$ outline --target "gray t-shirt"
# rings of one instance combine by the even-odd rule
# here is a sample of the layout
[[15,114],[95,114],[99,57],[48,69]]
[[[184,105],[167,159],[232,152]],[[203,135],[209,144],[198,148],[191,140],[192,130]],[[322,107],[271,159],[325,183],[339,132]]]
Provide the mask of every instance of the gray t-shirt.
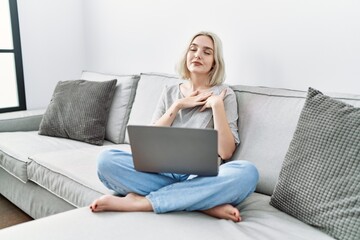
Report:
[[[176,127],[195,128],[214,128],[213,118],[212,113],[212,109],[208,108],[202,112],[200,112],[201,106],[192,108],[188,108],[180,110],[172,124],[172,126]],[[210,90],[215,95],[219,95],[223,89],[227,88],[226,94],[224,100],[224,105],[228,122],[231,130],[233,134],[236,145],[240,142],[239,139],[237,123],[238,120],[237,105],[236,97],[234,91],[226,85],[222,84],[213,86]],[[184,97],[180,90],[180,84],[177,84],[169,86],[165,86],[152,118],[152,123],[155,123],[167,110],[176,100]]]

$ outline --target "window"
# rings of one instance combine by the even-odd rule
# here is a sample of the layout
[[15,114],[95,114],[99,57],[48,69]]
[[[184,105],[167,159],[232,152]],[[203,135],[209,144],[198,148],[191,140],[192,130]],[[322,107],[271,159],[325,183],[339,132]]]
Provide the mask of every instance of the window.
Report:
[[17,0],[0,0],[0,113],[21,110],[25,110],[26,106],[24,85],[23,72],[20,40],[18,16],[17,9]]

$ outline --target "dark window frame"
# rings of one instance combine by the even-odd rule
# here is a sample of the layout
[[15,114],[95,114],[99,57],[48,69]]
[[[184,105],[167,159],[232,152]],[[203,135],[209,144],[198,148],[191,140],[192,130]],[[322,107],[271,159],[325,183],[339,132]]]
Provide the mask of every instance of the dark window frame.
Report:
[[17,87],[18,97],[19,106],[13,107],[4,108],[0,108],[0,113],[9,112],[15,111],[26,110],[26,104],[25,89],[23,69],[21,47],[20,34],[17,4],[17,0],[9,0],[9,4],[11,21],[12,30],[13,44],[13,50],[0,49],[0,52],[8,52],[14,54],[15,65],[16,71]]

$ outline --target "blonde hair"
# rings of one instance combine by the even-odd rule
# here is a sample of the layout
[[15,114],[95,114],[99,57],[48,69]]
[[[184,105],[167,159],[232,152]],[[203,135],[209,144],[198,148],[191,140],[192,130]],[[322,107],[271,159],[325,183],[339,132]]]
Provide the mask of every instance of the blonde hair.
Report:
[[223,83],[225,79],[225,68],[223,56],[222,44],[220,38],[215,34],[211,32],[209,32],[201,31],[193,36],[186,49],[180,59],[177,66],[177,70],[180,76],[184,79],[190,79],[190,72],[187,67],[187,54],[189,50],[189,48],[194,39],[199,36],[207,36],[211,39],[212,39],[214,46],[214,65],[212,68],[209,73],[209,80],[210,78],[209,84],[212,86]]

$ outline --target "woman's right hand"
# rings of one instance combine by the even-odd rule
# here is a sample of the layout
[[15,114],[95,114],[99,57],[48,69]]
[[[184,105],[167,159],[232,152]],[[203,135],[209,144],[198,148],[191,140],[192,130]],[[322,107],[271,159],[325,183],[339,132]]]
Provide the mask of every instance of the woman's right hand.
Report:
[[197,90],[195,91],[194,91],[188,96],[177,100],[176,103],[178,109],[192,108],[197,106],[201,106],[205,104],[207,99],[211,96],[212,96],[213,92],[207,92],[199,93],[199,91]]
[[163,116],[154,123],[154,125],[159,126],[171,126],[175,118],[178,111],[182,109],[195,107],[204,105],[209,97],[214,93],[210,92],[207,92],[199,93],[199,91],[194,91],[186,97],[176,100],[170,107],[163,115]]

